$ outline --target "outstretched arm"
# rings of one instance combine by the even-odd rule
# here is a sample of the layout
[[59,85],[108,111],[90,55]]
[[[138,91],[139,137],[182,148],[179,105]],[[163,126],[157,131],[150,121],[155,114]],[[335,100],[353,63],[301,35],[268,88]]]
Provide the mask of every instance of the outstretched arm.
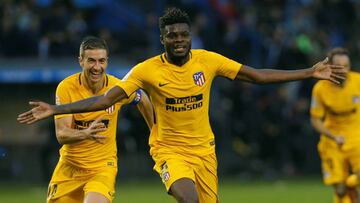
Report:
[[342,66],[328,64],[328,59],[326,58],[325,60],[317,63],[311,68],[296,70],[286,70],[264,69],[255,69],[245,65],[242,66],[236,77],[237,80],[241,80],[249,82],[262,84],[267,83],[287,82],[288,81],[300,80],[309,78],[324,79],[329,80],[339,85],[345,78],[344,74],[348,71]]
[[34,108],[27,112],[20,114],[17,119],[21,123],[30,124],[48,117],[59,114],[79,113],[96,111],[105,109],[109,107],[113,104],[123,99],[128,97],[127,96],[124,90],[118,86],[115,86],[103,95],[92,97],[72,103],[61,105],[51,105],[44,102],[30,102],[30,105],[36,106]]

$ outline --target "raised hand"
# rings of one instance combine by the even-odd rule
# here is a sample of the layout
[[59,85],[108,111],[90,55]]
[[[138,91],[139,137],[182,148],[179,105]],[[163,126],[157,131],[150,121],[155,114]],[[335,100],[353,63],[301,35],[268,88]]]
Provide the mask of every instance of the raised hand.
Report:
[[27,124],[31,124],[38,121],[51,116],[54,115],[55,112],[53,108],[50,104],[43,102],[40,101],[36,102],[31,101],[31,102],[28,103],[32,106],[35,106],[31,110],[21,114],[17,117],[18,122]]
[[93,140],[101,144],[105,144],[105,140],[107,137],[102,135],[98,135],[97,133],[102,132],[107,130],[106,126],[101,122],[102,118],[103,117],[99,117],[93,122],[92,123],[88,128],[83,130],[88,136],[88,138]]
[[313,73],[313,77],[319,79],[325,79],[330,81],[336,84],[341,84],[346,78],[346,73],[349,71],[344,66],[334,65],[328,63],[328,58],[326,58],[326,59],[320,62],[316,63],[313,67],[314,71]]

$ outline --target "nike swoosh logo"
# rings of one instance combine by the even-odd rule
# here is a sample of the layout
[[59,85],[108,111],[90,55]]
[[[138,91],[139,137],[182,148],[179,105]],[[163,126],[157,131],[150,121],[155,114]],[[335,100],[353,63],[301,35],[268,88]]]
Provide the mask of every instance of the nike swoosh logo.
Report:
[[160,88],[161,87],[162,87],[171,83],[160,83],[158,84]]

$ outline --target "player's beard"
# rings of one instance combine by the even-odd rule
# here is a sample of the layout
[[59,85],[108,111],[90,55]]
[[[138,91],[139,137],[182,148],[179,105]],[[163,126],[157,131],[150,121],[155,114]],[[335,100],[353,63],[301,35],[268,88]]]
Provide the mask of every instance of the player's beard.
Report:
[[171,48],[169,47],[164,48],[166,49],[167,55],[170,59],[172,61],[175,63],[176,63],[186,60],[188,57],[191,49],[191,45],[190,45],[183,54],[179,54],[179,55],[175,53],[174,49],[176,49],[172,46]]

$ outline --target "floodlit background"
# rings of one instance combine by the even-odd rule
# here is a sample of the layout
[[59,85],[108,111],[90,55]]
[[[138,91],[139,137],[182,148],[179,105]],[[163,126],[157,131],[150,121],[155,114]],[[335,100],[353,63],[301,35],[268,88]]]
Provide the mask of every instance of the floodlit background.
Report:
[[[106,39],[110,47],[110,58],[109,73],[121,78],[135,64],[163,52],[159,41],[158,18],[168,6],[176,6],[187,11],[192,19],[193,48],[201,48],[217,52],[247,65],[259,68],[295,69],[309,67],[326,56],[326,52],[332,47],[343,46],[351,50],[353,69],[360,66],[360,25],[360,2],[356,0],[167,0],[140,1],[120,0],[0,0],[0,203],[35,202],[45,202],[47,184],[58,158],[59,145],[55,139],[53,119],[49,119],[30,126],[21,125],[16,122],[16,115],[30,108],[27,104],[30,99],[37,99],[54,103],[54,93],[58,82],[67,76],[81,70],[77,60],[80,41],[84,36],[93,35]],[[310,125],[308,112],[312,86],[316,81],[311,80],[273,85],[254,85],[241,82],[232,82],[219,78],[213,84],[211,107],[211,121],[216,137],[220,184],[220,195],[222,202],[241,202],[250,203],[263,202],[320,203],[331,202],[331,188],[322,185],[319,159],[316,148],[318,137]],[[160,179],[152,169],[153,164],[147,146],[148,131],[144,121],[134,106],[126,106],[122,111],[118,126],[118,144],[119,168],[117,197],[114,202],[158,203],[175,202],[165,191]]]

